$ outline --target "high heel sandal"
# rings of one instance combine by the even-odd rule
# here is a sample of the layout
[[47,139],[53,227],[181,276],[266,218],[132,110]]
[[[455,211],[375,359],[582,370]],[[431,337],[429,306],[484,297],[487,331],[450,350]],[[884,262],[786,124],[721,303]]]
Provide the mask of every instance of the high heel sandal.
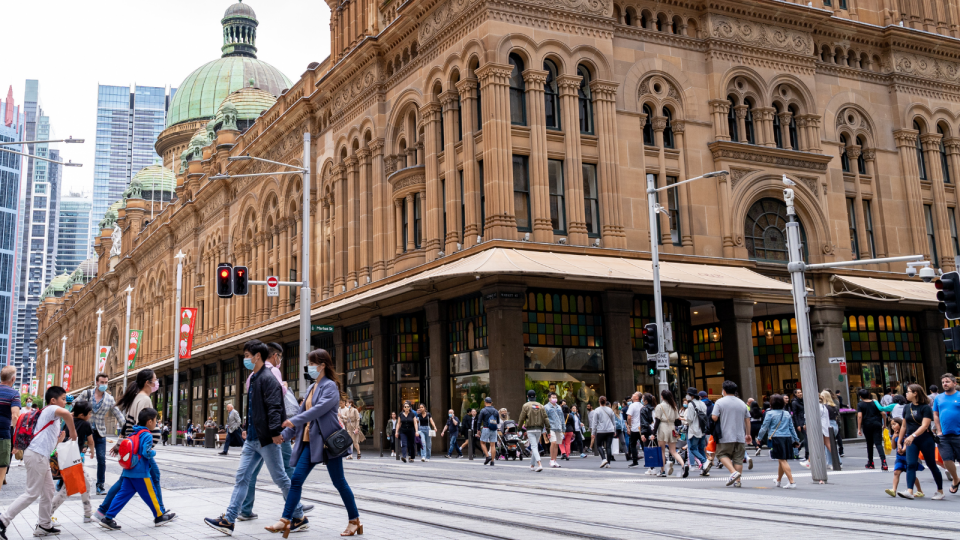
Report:
[[344,537],[346,536],[363,535],[363,526],[360,522],[359,519],[350,520],[347,528],[340,536]]
[[290,520],[284,518],[280,518],[278,522],[274,525],[265,527],[265,531],[266,530],[272,533],[283,533],[283,538],[288,538],[290,531]]

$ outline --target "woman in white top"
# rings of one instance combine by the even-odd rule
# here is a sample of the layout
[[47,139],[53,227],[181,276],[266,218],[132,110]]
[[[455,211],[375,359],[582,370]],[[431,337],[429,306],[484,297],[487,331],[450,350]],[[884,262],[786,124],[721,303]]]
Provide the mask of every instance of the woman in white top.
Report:
[[[689,467],[680,456],[676,449],[676,445],[679,440],[676,430],[680,420],[680,414],[672,392],[664,389],[661,393],[661,401],[654,410],[654,420],[659,422],[656,432],[657,441],[666,461],[666,449],[668,449],[675,461],[683,470],[683,477],[686,478],[689,474]],[[673,474],[674,464],[670,463],[668,472],[663,472],[665,467],[661,466],[661,472],[656,476],[665,477]]]

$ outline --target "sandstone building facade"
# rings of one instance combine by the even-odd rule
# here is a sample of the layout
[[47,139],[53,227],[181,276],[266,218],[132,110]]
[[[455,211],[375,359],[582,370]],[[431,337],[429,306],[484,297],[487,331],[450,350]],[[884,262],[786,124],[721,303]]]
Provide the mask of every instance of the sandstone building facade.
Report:
[[[176,389],[183,420],[220,416],[226,402],[244,409],[240,347],[251,337],[288,344],[281,370],[297,392],[297,290],[270,299],[256,286],[249,296],[222,300],[215,295],[214,270],[219,262],[249,265],[252,278],[298,279],[301,233],[310,232],[313,323],[335,327],[311,339],[334,354],[348,390],[364,411],[364,428],[375,445],[385,417],[405,399],[425,401],[438,417],[451,407],[460,414],[492,393],[498,405],[517,412],[526,389],[553,390],[582,406],[656,387],[645,371],[637,332],[653,318],[645,184],[650,175],[661,187],[719,169],[730,173],[665,191],[657,234],[663,255],[664,302],[678,359],[669,374],[673,387],[696,386],[717,395],[724,377],[739,382],[744,398],[791,390],[799,384],[796,337],[785,267],[783,175],[793,180],[809,263],[921,253],[943,270],[953,270],[958,245],[956,184],[960,179],[960,10],[944,0],[915,4],[873,0],[648,2],[643,0],[423,0],[404,2],[331,1],[331,56],[307,68],[295,83],[255,58],[257,19],[247,3],[230,6],[224,18],[224,62],[216,61],[218,92],[195,92],[156,143],[165,163],[179,163],[175,201],[150,223],[136,192],[121,202],[99,237],[97,278],[46,299],[39,309],[39,349],[58,353],[64,335],[77,389],[93,382],[97,310],[103,308],[102,343],[122,349],[127,286],[133,287],[131,327],[145,331],[139,368],[151,367],[162,380],[157,402],[167,416]],[[907,279],[903,265],[873,265],[807,275],[820,386],[841,391],[935,380],[956,362],[945,355],[932,286]],[[194,357],[181,363],[180,388],[173,389],[175,254],[183,250],[183,306],[199,308]],[[310,223],[301,223],[301,179],[296,174],[213,180],[214,175],[279,172],[278,165],[227,160],[244,153],[301,167],[303,132],[312,134]],[[122,361],[107,362],[113,385],[122,378]],[[829,358],[846,357],[847,376]],[[195,81],[214,71],[206,65],[191,76]],[[176,94],[187,99],[189,79]]]

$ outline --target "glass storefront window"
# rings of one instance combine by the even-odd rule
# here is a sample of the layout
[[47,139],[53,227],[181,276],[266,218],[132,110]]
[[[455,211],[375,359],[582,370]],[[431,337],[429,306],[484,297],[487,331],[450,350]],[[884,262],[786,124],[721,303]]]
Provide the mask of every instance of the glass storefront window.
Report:
[[595,347],[602,348],[603,344],[601,306],[599,296],[571,293],[555,293],[541,291],[528,293],[523,310],[523,334],[524,344],[530,346],[539,345],[573,347]]
[[853,314],[847,313],[842,327],[846,359],[848,364],[849,386],[852,397],[860,388],[866,388],[881,397],[887,388],[894,388],[896,392],[904,394],[906,384],[916,382],[925,386],[920,345],[920,334],[915,317],[907,315]]
[[391,335],[389,341],[390,346],[391,402],[392,410],[399,411],[403,402],[408,400],[416,407],[421,398],[424,372],[423,365],[425,361],[424,352],[428,350],[426,341],[425,326],[421,315],[401,315],[393,318],[391,322]]
[[[452,402],[451,407],[455,413],[461,419],[467,415],[470,408],[474,408],[478,410],[483,407],[483,401],[486,396],[490,395],[490,382],[488,373],[483,373],[471,375],[452,377],[451,400]],[[518,417],[519,411],[512,417]]]
[[375,432],[374,397],[374,371],[373,344],[368,324],[358,327],[348,329],[345,334],[346,377],[347,383],[346,393],[352,399],[361,416],[361,430],[365,436],[369,437]]
[[[949,372],[955,375],[960,374],[960,356],[956,353],[947,351],[945,355],[947,365]],[[944,318],[944,328],[956,326],[960,321],[952,321]]]
[[[568,405],[576,405],[582,416],[586,410],[586,404],[591,404],[594,408],[599,405],[598,397],[605,394],[605,379],[603,373],[585,373],[551,372],[547,371],[539,372],[528,371],[525,375],[526,390],[534,389],[537,394],[537,400],[541,403],[546,403],[550,392],[556,392],[561,400],[566,400]],[[519,415],[519,411],[510,411],[512,418],[516,419]]]
[[766,396],[776,393],[790,393],[799,387],[799,350],[796,323],[797,319],[783,317],[754,319],[751,326],[752,343],[757,380],[757,396]]
[[478,296],[462,298],[448,303],[448,347],[451,377],[450,381],[451,389],[450,406],[460,419],[472,408],[482,408],[483,398],[490,394],[489,383],[489,352],[487,348],[487,324],[483,299]]

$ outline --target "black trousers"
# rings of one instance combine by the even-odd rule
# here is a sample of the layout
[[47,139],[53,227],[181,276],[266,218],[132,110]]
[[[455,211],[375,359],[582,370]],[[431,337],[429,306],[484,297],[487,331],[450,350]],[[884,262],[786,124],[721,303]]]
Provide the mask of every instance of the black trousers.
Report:
[[612,432],[606,433],[596,433],[594,436],[596,443],[597,450],[602,460],[608,460],[608,456],[612,458],[612,450],[611,446],[613,438],[616,434]]
[[885,461],[885,453],[882,432],[883,434],[883,428],[879,425],[874,426],[862,425],[862,431],[863,431],[867,446],[868,462],[873,462],[874,449],[875,445],[877,450],[882,461]]
[[641,432],[629,432],[629,439],[627,449],[627,458],[635,464],[639,464],[639,450],[641,438]]

